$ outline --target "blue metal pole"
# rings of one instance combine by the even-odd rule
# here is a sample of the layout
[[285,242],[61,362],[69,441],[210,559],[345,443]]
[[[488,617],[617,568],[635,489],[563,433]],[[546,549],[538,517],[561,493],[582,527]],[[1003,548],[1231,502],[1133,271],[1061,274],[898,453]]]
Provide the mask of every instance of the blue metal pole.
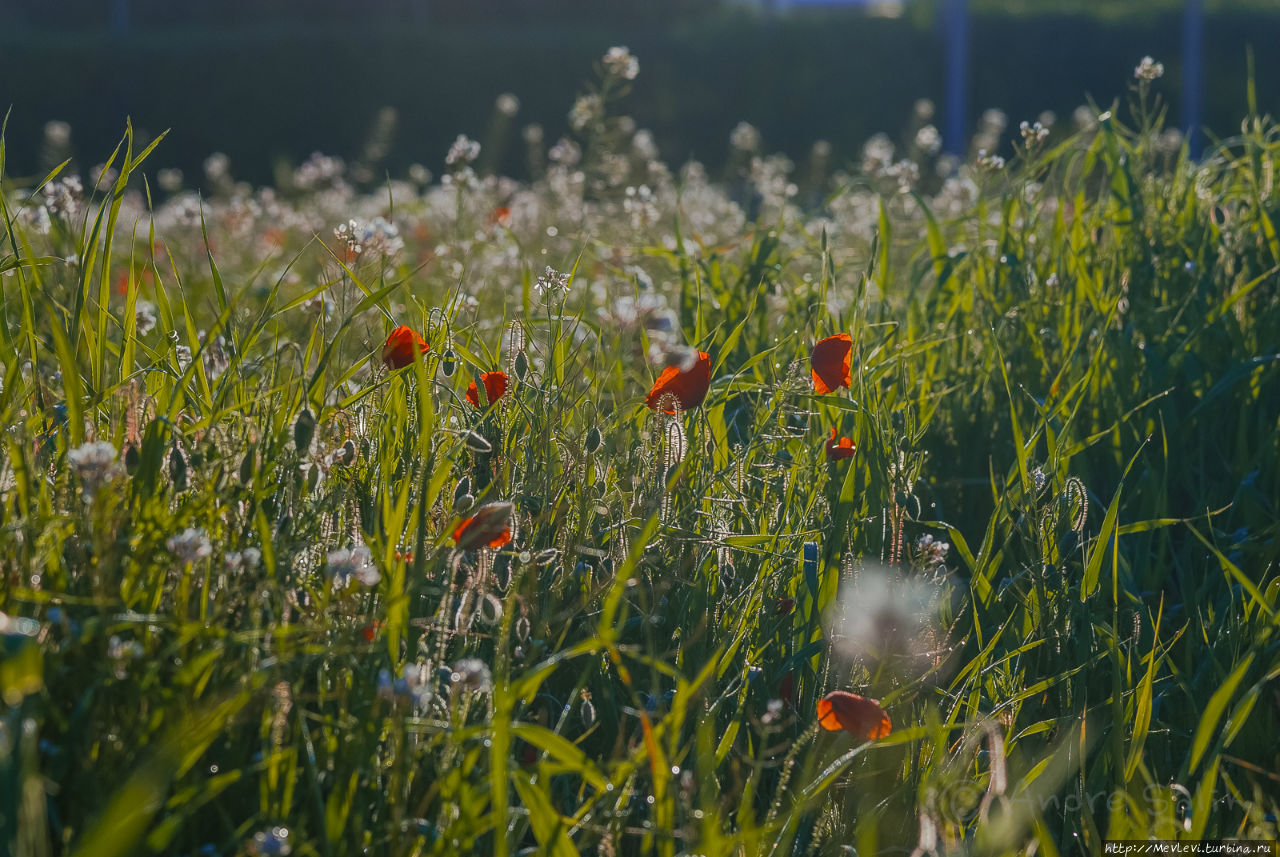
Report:
[[946,150],[953,155],[964,156],[966,147],[966,126],[969,56],[969,29],[967,0],[944,0],[942,23],[946,48],[946,68],[944,85],[945,101],[945,117],[944,142]]
[[110,28],[113,33],[123,35],[128,32],[130,25],[130,0],[111,0],[110,13]]
[[1203,121],[1202,116],[1204,90],[1203,69],[1204,47],[1204,0],[1187,0],[1184,19],[1183,123],[1191,158],[1198,158],[1201,153],[1201,137],[1199,130]]

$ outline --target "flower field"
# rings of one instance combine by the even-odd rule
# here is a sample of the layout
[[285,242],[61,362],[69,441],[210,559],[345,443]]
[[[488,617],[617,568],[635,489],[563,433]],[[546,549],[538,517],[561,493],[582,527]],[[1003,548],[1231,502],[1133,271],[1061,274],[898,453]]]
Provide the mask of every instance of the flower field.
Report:
[[226,157],[211,156],[198,191],[171,170],[153,174],[132,132],[91,171],[61,161],[65,129],[49,129],[50,175],[7,174],[0,142],[0,410],[6,430],[0,479],[0,853],[19,855],[601,855],[1094,854],[1106,839],[1276,837],[1280,797],[1280,210],[1278,126],[1257,116],[1194,162],[1163,121],[1158,63],[1139,64],[1127,103],[1077,114],[1074,128],[987,115],[967,159],[943,155],[927,104],[904,142],[873,137],[856,164],[833,163],[821,142],[805,164],[762,153],[755,128],[738,126],[725,174],[668,162],[622,109],[638,60],[615,47],[569,112],[574,136],[553,142],[526,128],[527,178],[507,179],[483,169],[482,144],[460,136],[443,160],[399,178],[319,154],[262,188],[237,182]]

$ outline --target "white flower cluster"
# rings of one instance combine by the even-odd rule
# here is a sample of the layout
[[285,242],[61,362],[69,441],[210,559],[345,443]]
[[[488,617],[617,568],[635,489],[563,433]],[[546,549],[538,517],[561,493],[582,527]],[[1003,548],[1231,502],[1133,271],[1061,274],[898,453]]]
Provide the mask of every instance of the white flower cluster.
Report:
[[582,132],[604,116],[604,104],[599,95],[592,93],[582,95],[576,99],[568,117],[570,126],[574,131]]
[[543,274],[537,280],[534,285],[539,295],[546,297],[568,292],[569,286],[569,274],[559,272],[548,266]]
[[759,149],[761,142],[760,133],[756,127],[742,120],[731,130],[729,138],[730,145],[734,150],[744,152],[753,152]]
[[83,185],[79,177],[72,175],[59,180],[53,181],[45,185],[42,192],[45,199],[45,206],[51,214],[55,215],[67,220],[73,219],[80,212],[80,203],[83,196]]
[[480,143],[469,138],[461,133],[451,146],[445,158],[446,165],[452,166],[456,165],[465,166],[475,161],[479,156],[481,149]]
[[1144,56],[1134,70],[1134,76],[1136,80],[1144,82],[1152,82],[1162,77],[1164,73],[1164,67],[1162,63],[1154,61],[1151,56]]
[[634,80],[639,74],[639,64],[637,59],[626,46],[614,46],[609,49],[604,56],[602,61],[605,68],[608,73],[624,80]]
[[327,569],[335,588],[344,589],[353,577],[362,585],[370,587],[376,585],[381,578],[380,573],[373,563],[372,554],[367,546],[361,544],[351,548],[345,548],[329,552],[327,556]]
[[193,563],[212,554],[212,546],[205,532],[198,528],[190,527],[180,534],[170,537],[166,542],[167,549],[185,563]]
[[231,573],[256,570],[260,566],[262,555],[261,550],[255,547],[249,547],[241,551],[235,551],[227,553],[224,559],[227,571]]
[[110,442],[98,441],[83,444],[67,453],[67,460],[80,479],[86,497],[91,498],[99,485],[111,477],[117,471],[117,450]]
[[404,249],[404,243],[397,226],[382,216],[378,216],[367,222],[351,219],[338,225],[333,231],[335,237],[344,244],[350,254],[358,257],[388,259],[397,255]]
[[518,113],[520,106],[520,102],[517,96],[508,92],[499,95],[495,100],[495,108],[499,114],[507,118],[513,117]]
[[925,534],[917,541],[916,547],[926,569],[936,568],[944,565],[951,546],[948,542],[937,540],[930,534]]
[[1050,131],[1042,122],[1038,121],[1031,123],[1024,121],[1019,124],[1020,133],[1024,144],[1029,147],[1037,145],[1041,143],[1048,138]]

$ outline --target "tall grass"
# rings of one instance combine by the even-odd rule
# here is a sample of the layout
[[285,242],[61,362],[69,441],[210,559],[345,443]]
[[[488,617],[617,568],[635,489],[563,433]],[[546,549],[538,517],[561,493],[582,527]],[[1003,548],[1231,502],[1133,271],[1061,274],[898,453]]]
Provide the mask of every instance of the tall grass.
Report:
[[[1162,128],[1160,104],[1148,84],[1077,132],[1026,137],[1007,165],[985,156],[950,164],[916,145],[905,162],[875,141],[861,164],[836,172],[759,155],[744,131],[724,178],[659,162],[648,138],[610,108],[629,75],[614,58],[575,109],[579,137],[550,149],[528,134],[533,183],[476,174],[461,144],[440,183],[392,181],[364,192],[340,162],[316,158],[271,190],[241,186],[215,158],[202,196],[157,184],[128,132],[96,184],[77,191],[67,162],[47,176],[9,177],[0,151],[3,466],[0,835],[13,854],[589,854],[1094,853],[1104,838],[1275,837],[1280,773],[1276,558],[1280,329],[1276,126],[1258,117],[1193,163]],[[669,415],[642,405],[653,377],[688,346],[711,353],[714,383],[701,407]],[[815,703],[836,688],[881,700],[894,730],[873,742],[818,728]],[[851,388],[815,396],[807,357],[816,339],[843,331],[852,335]],[[458,523],[494,500],[514,504],[509,545],[465,551],[454,543]],[[421,332],[431,348],[407,369],[387,371],[381,345],[398,323]],[[509,392],[489,408],[467,403],[466,387],[495,368],[509,375]],[[857,444],[854,458],[827,459],[830,429]]]

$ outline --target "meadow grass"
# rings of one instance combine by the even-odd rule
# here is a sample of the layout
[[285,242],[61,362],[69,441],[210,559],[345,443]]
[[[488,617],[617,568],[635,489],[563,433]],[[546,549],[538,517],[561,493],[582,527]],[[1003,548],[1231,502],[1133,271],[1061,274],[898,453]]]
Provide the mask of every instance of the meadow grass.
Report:
[[[13,855],[248,854],[1096,854],[1104,838],[1275,837],[1280,774],[1280,578],[1276,574],[1280,460],[1280,311],[1276,125],[1255,116],[1196,163],[1166,130],[1151,83],[1071,132],[1007,131],[993,113],[981,133],[1018,140],[1013,158],[938,156],[927,129],[899,148],[880,138],[848,169],[763,156],[749,127],[739,128],[726,175],[664,165],[647,135],[613,107],[633,74],[615,53],[573,110],[576,138],[551,146],[526,132],[530,178],[515,182],[482,169],[503,128],[478,151],[460,139],[441,179],[379,180],[377,139],[354,164],[317,156],[266,189],[237,184],[223,159],[211,158],[200,196],[149,170],[130,131],[93,181],[77,185],[66,162],[35,178],[6,175],[0,142],[0,407],[5,431],[0,528],[4,652],[0,667],[0,842]],[[695,348],[711,355],[706,401],[670,414],[643,405],[653,378]],[[893,731],[875,740],[818,726],[817,701],[835,689],[880,700]],[[813,343],[842,331],[851,337],[850,388],[818,396],[809,371]],[[510,541],[494,549],[458,525],[495,502],[510,502]],[[402,323],[422,335],[430,349],[398,371],[383,365],[383,342]],[[500,369],[509,387],[492,407],[467,402],[467,386]],[[857,453],[828,456],[831,429]]]

